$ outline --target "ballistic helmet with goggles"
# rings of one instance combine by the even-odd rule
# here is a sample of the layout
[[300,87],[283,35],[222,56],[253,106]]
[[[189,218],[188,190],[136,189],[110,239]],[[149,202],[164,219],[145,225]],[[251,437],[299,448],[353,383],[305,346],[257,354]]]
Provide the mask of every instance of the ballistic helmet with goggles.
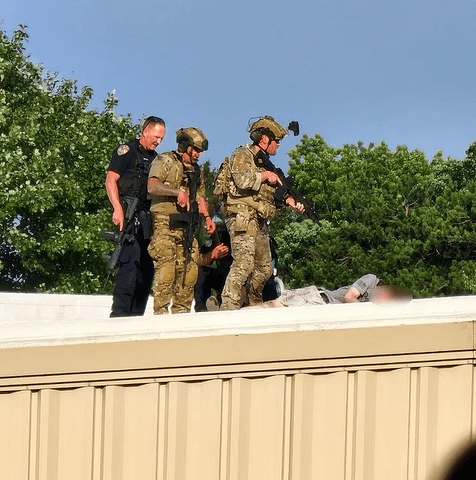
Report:
[[250,136],[251,140],[256,144],[261,140],[262,134],[267,135],[271,140],[275,140],[279,141],[287,136],[287,130],[274,120],[274,118],[270,116],[265,116],[258,119],[251,124],[248,129]]
[[199,129],[195,127],[189,127],[185,128],[180,128],[176,133],[176,139],[178,146],[178,150],[181,152],[185,152],[188,146],[192,146],[195,150],[200,151],[204,151],[208,150],[208,140],[204,133]]

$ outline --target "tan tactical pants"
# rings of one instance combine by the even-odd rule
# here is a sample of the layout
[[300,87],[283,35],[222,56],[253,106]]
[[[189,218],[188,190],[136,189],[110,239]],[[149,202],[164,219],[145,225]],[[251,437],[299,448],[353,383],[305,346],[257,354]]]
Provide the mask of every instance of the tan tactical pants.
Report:
[[192,252],[185,273],[185,249],[183,243],[184,233],[180,230],[170,230],[169,225],[169,216],[154,214],[153,236],[148,249],[154,263],[155,274],[153,286],[154,300],[154,314],[169,314],[169,304],[172,313],[185,313],[190,312],[194,294],[194,288],[198,278],[198,241],[194,239]]
[[272,274],[272,258],[268,233],[255,217],[243,222],[239,215],[228,218],[226,223],[230,234],[233,262],[222,293],[222,310],[233,310],[241,308],[242,290],[243,286],[247,285],[247,292],[250,305],[257,305],[262,303],[262,292],[265,285]]

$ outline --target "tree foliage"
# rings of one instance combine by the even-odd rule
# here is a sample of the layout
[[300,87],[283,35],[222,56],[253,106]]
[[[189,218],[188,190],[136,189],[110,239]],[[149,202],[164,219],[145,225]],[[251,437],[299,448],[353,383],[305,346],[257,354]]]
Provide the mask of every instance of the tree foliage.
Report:
[[212,218],[220,219],[221,214],[220,209],[221,203],[218,199],[213,196],[214,185],[215,183],[215,179],[218,173],[218,170],[212,166],[211,161],[208,159],[203,162],[201,168],[202,168],[205,185],[206,194],[206,198],[208,206],[209,212]]
[[[289,288],[315,284],[333,288],[350,283],[363,274],[371,272],[387,281],[410,289],[415,297],[476,294],[476,207],[476,142],[469,147],[462,161],[437,155],[430,163],[421,151],[410,151],[403,145],[392,152],[386,144],[329,146],[321,136],[305,137],[290,154],[290,174],[294,176],[296,186],[319,209],[321,220],[318,225],[288,210],[272,222],[272,233],[277,242],[281,274]],[[112,246],[100,238],[100,231],[111,227],[111,211],[104,186],[105,175],[113,148],[137,136],[138,129],[129,116],[118,118],[113,110],[118,100],[109,94],[103,111],[88,110],[93,92],[88,86],[79,90],[75,81],[59,78],[35,64],[25,55],[26,29],[22,25],[10,39],[0,30],[0,234],[0,290],[45,291],[72,293],[101,293],[108,270],[102,256],[112,251]],[[203,166],[211,215],[220,215],[219,204],[211,195],[215,171],[207,159]],[[112,281],[106,289],[111,292]]]
[[55,74],[45,73],[41,65],[36,65],[24,54],[24,45],[28,38],[25,27],[21,26],[10,39],[0,30],[0,204],[0,290],[7,290],[97,293],[102,290],[107,271],[102,255],[111,251],[111,245],[100,239],[100,230],[110,227],[110,209],[104,187],[105,174],[112,151],[119,144],[136,136],[137,132],[129,117],[117,118],[113,110],[118,100],[111,94],[106,100],[104,112],[86,110],[94,93],[88,86],[79,90],[75,81],[60,78]]
[[476,255],[475,198],[476,145],[471,146],[464,160],[444,159],[439,153],[431,164],[421,151],[409,151],[404,145],[392,152],[384,142],[379,145],[345,145],[341,148],[332,148],[317,134],[314,138],[304,136],[300,145],[290,152],[290,173],[295,177],[296,185],[320,211],[321,220],[318,225],[289,214],[274,225],[274,234],[278,242],[280,261],[285,282],[292,287],[315,284],[333,288],[347,284],[365,273],[375,273],[385,281],[409,288],[416,297],[476,293],[475,267],[473,261]]

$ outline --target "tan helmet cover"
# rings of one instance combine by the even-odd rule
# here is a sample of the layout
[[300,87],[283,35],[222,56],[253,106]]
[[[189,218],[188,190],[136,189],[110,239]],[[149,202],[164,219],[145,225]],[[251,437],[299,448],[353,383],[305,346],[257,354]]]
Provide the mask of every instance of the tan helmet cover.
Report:
[[176,140],[179,145],[189,145],[198,149],[204,151],[208,150],[208,140],[204,133],[199,129],[195,127],[187,127],[185,128],[180,128],[176,133]]
[[256,131],[263,130],[267,130],[273,133],[277,140],[281,140],[288,135],[287,130],[274,120],[274,118],[270,116],[264,116],[256,121],[251,125],[249,129],[249,133],[251,134]]

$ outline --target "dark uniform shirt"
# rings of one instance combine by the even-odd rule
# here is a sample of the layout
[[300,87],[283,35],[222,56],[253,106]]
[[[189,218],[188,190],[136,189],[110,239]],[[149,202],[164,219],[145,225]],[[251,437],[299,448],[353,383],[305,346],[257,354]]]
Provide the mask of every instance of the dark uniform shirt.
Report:
[[126,196],[136,196],[140,199],[139,208],[146,209],[150,208],[150,204],[147,193],[147,183],[149,171],[152,161],[157,155],[155,151],[147,151],[140,145],[139,140],[133,140],[127,144],[122,145],[115,150],[112,156],[108,170],[114,171],[120,175],[118,183],[119,193],[121,197]]
[[156,151],[147,151],[140,145],[139,140],[133,140],[127,144],[119,146],[113,153],[108,170],[113,171],[120,175],[118,182],[119,195],[125,210],[128,199],[123,197],[137,197],[139,201],[134,214],[134,219],[128,227],[128,233],[133,235],[123,244],[118,263],[119,267],[116,276],[111,317],[143,315],[146,307],[154,272],[153,264],[148,252],[148,248],[152,227],[149,208],[150,204],[147,193],[147,187],[148,175],[152,161],[156,155]]

